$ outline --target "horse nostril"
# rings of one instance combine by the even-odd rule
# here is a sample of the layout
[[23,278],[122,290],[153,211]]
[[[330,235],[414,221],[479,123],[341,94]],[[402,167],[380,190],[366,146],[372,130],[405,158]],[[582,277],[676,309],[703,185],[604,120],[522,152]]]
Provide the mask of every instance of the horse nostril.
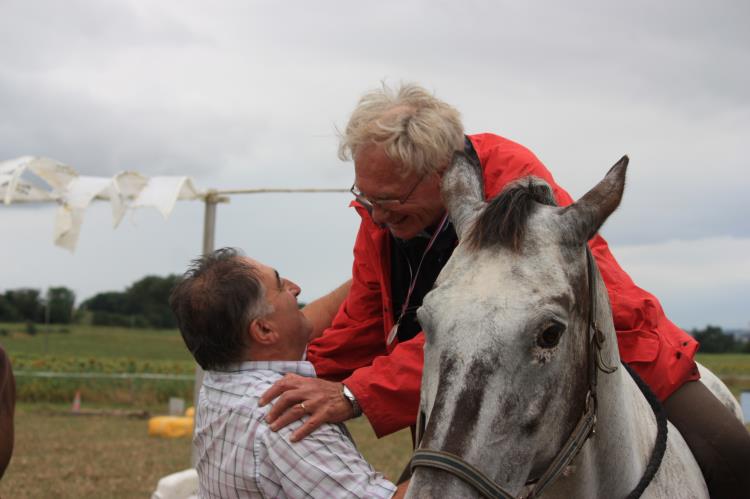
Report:
[[565,325],[558,323],[553,323],[545,328],[537,338],[537,345],[543,348],[554,348],[558,343],[561,336],[565,329]]

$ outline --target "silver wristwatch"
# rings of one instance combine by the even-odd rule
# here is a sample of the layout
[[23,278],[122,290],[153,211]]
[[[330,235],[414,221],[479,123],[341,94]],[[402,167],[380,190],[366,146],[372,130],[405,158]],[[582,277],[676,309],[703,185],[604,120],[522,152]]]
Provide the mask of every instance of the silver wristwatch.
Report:
[[354,419],[362,414],[362,410],[354,395],[351,391],[346,385],[342,384],[342,394],[347,401],[352,405],[354,416],[353,414]]

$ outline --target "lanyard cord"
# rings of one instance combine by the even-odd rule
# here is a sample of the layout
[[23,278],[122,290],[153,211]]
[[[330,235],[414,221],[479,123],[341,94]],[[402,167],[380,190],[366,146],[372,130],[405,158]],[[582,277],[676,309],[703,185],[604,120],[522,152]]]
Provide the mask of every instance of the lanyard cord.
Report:
[[448,217],[448,213],[446,212],[437,228],[433,234],[424,251],[417,267],[416,273],[412,276],[411,265],[407,257],[407,263],[409,267],[411,280],[409,288],[400,313],[396,322],[389,333],[386,343],[388,346],[394,341],[401,321],[405,314],[409,304],[411,296],[415,288],[416,284],[422,265],[427,254],[433,245],[438,236],[443,230],[445,228]]

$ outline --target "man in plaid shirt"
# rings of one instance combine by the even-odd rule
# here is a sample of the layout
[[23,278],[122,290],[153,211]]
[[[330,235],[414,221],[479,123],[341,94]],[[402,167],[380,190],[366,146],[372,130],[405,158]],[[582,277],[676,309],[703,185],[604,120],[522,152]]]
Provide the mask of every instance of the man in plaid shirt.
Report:
[[[315,378],[313,365],[303,360],[312,329],[310,322],[298,308],[299,287],[268,266],[241,255],[236,249],[224,248],[195,260],[171,295],[170,303],[186,345],[206,373],[201,390],[197,409],[194,441],[199,457],[197,466],[201,498],[248,497],[329,497],[391,498],[397,491],[396,486],[374,471],[357,450],[344,424],[324,424],[303,441],[291,442],[290,435],[305,422],[305,418],[277,432],[270,430],[265,418],[270,407],[258,407],[258,399],[273,383],[288,373]],[[399,487],[397,497],[405,492],[405,484]],[[297,410],[306,412],[304,405],[299,403]]]

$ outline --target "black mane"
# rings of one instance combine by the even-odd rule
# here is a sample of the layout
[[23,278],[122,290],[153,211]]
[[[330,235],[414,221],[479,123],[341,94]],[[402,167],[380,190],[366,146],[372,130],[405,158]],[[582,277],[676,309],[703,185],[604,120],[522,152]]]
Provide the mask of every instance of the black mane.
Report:
[[467,237],[467,243],[475,249],[488,248],[499,245],[517,252],[520,248],[524,237],[528,218],[539,204],[557,206],[552,190],[547,183],[535,177],[528,176],[510,184],[498,195],[489,202],[477,219]]

